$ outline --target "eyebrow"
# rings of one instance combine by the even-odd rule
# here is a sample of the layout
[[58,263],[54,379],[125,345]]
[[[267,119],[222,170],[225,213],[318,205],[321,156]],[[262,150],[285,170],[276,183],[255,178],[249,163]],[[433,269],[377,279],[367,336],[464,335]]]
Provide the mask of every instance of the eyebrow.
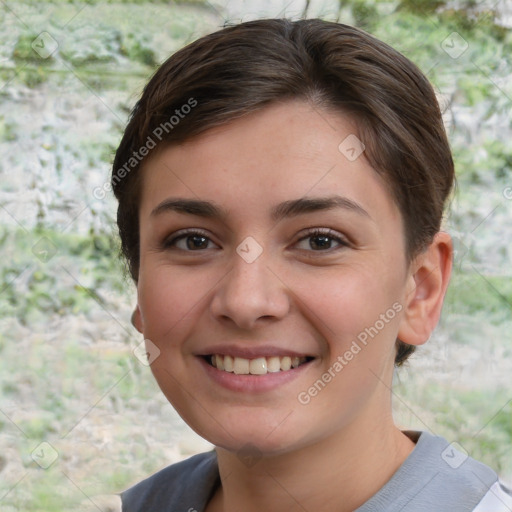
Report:
[[226,212],[211,202],[202,200],[188,199],[181,199],[168,198],[162,202],[151,211],[151,216],[156,216],[168,212],[174,212],[198,216],[208,218],[217,218],[222,219],[226,217]]
[[[369,213],[358,203],[350,199],[337,195],[318,198],[302,198],[286,201],[275,206],[271,211],[271,219],[276,222],[282,219],[319,211],[331,210],[339,208],[356,213],[371,220]],[[170,211],[203,217],[223,220],[228,216],[227,212],[213,202],[193,199],[169,198],[162,202],[152,210],[151,216],[156,216]]]
[[276,221],[285,218],[318,211],[330,210],[338,208],[354,212],[369,219],[372,219],[368,212],[358,203],[348,198],[337,195],[318,198],[302,198],[295,200],[286,201],[273,208],[271,215],[272,219]]

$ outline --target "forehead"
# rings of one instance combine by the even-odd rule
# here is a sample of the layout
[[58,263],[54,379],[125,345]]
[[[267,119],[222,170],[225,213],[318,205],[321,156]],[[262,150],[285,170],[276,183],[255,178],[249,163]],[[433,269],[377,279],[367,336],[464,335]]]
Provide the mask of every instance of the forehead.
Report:
[[363,205],[365,209],[394,222],[401,222],[400,215],[388,188],[367,160],[359,139],[357,125],[350,117],[322,110],[306,102],[294,100],[273,105],[206,132],[182,144],[172,146],[159,151],[143,167],[141,216],[146,215],[169,196],[206,199],[224,205],[226,210],[240,218],[243,213],[254,216],[268,214],[270,206],[301,197],[316,197],[341,195]]

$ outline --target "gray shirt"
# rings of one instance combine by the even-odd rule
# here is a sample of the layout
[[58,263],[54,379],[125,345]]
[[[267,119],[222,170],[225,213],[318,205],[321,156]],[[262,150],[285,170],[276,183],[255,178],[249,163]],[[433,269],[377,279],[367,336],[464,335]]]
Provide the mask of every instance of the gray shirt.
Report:
[[[415,448],[389,481],[372,497],[354,512],[512,512],[512,493],[499,482],[496,473],[487,466],[471,458],[444,439],[426,432],[405,432],[416,444]],[[212,451],[195,456],[166,468],[122,493],[123,512],[204,512],[206,505],[220,483],[216,454]]]

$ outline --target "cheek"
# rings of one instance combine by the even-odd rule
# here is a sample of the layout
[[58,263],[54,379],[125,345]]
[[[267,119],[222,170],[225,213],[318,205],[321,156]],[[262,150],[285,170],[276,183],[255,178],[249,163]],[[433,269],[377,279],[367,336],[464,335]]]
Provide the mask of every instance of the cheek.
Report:
[[319,345],[323,359],[322,372],[331,372],[340,377],[332,389],[338,388],[339,392],[348,391],[356,384],[361,390],[373,388],[376,383],[374,375],[379,375],[384,379],[388,368],[394,358],[394,349],[401,316],[400,289],[399,279],[393,279],[384,273],[376,273],[361,268],[351,271],[326,274],[320,279],[316,277],[314,283],[305,278],[296,288],[298,304],[302,304],[302,314],[308,317],[319,338]]
[[193,319],[194,315],[202,306],[202,301],[210,287],[206,278],[201,272],[195,272],[188,269],[181,271],[164,266],[152,265],[148,263],[146,267],[152,270],[141,273],[138,285],[138,299],[144,324],[144,335],[149,338],[153,337],[157,340],[166,335],[183,330]]
[[[313,275],[302,274],[295,278],[296,285],[291,288],[298,299],[297,304],[303,304],[303,314],[308,316],[327,338],[338,337],[356,336],[376,323],[379,330],[387,330],[387,326],[397,325],[396,310],[393,305],[401,299],[400,287],[397,279],[393,279],[383,273],[359,268],[357,269],[345,269]],[[384,314],[386,329],[382,327],[380,319]]]

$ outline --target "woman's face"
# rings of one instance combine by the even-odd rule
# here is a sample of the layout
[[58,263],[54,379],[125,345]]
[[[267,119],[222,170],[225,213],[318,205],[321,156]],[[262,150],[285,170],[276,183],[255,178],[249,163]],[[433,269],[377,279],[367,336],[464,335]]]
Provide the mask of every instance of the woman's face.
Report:
[[285,452],[335,437],[350,425],[362,428],[388,412],[395,343],[403,317],[402,307],[411,289],[411,278],[407,270],[402,219],[396,204],[356,143],[356,127],[348,118],[312,108],[307,102],[293,101],[269,107],[210,131],[182,145],[171,147],[154,155],[145,165],[140,213],[140,269],[138,285],[138,322],[153,360],[151,369],[164,394],[191,427],[215,445],[234,451],[248,444],[265,453]]

